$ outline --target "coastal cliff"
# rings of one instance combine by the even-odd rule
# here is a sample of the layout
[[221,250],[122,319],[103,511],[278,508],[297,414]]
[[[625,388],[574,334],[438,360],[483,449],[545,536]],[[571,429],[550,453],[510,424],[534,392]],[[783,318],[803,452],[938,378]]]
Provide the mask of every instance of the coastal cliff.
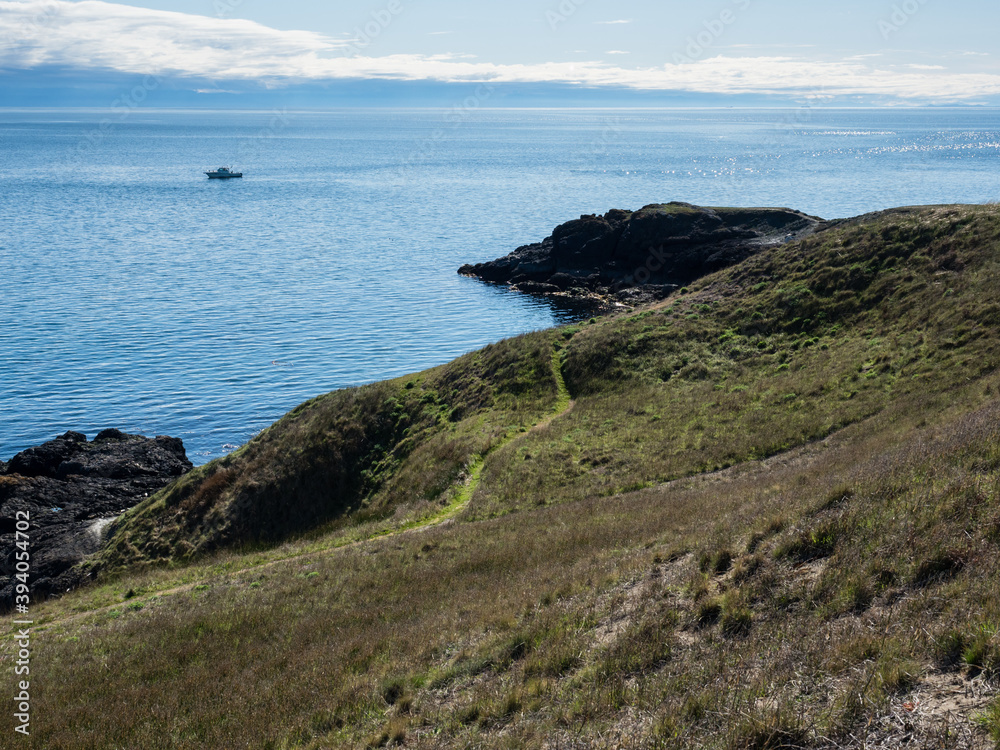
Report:
[[522,246],[501,259],[461,267],[458,273],[495,283],[506,284],[520,291],[531,293],[610,297],[620,302],[633,303],[658,299],[704,275],[741,261],[765,247],[775,246],[811,235],[824,224],[822,219],[784,208],[707,208],[679,202],[648,205],[637,211],[614,209],[601,216],[588,214],[559,226],[542,242]]

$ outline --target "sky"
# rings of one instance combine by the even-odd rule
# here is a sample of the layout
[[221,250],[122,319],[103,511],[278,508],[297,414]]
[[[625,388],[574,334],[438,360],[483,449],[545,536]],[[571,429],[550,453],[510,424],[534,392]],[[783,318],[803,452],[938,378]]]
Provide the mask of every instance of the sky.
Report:
[[461,0],[151,0],[0,0],[0,106],[104,105],[117,92],[133,92],[166,105],[238,106],[285,102],[308,106],[437,102],[475,91],[489,91],[495,103],[618,105],[701,104],[719,106],[803,103],[838,106],[1000,105],[1000,60],[996,32],[1000,27],[1000,2],[983,0],[718,0],[703,2],[667,0],[507,0],[482,4]]

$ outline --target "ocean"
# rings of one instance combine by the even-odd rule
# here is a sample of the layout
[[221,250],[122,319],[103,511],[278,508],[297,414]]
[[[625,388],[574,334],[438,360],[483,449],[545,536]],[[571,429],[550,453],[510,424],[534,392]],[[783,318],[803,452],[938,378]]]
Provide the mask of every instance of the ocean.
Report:
[[[231,451],[305,399],[333,390],[426,369],[501,338],[577,319],[590,311],[518,294],[456,275],[459,265],[489,260],[546,237],[557,224],[582,215],[676,200],[706,205],[786,206],[827,218],[845,217],[898,205],[1000,201],[1000,111],[992,109],[771,110],[499,110],[474,100],[450,110],[376,110],[231,112],[146,110],[0,110],[0,459],[72,429],[92,436],[105,427],[182,438],[196,465]],[[226,163],[244,171],[242,180],[209,180],[202,172]]]

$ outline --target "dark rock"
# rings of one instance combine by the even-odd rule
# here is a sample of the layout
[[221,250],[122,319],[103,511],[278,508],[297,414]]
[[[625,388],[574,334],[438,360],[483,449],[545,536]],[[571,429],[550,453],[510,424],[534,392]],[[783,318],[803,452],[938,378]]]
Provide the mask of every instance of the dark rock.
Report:
[[562,272],[557,272],[550,277],[547,283],[554,285],[563,290],[570,290],[575,289],[587,290],[595,287],[599,284],[600,278],[599,274],[592,274],[585,276],[579,274],[573,274]]
[[664,299],[679,288],[675,285],[664,284],[666,285],[644,285],[632,287],[627,287],[615,292],[614,298],[617,302],[630,306],[635,306],[652,303]]
[[25,477],[56,476],[59,467],[79,450],[80,443],[75,438],[76,433],[68,433],[37,447],[30,448],[14,456],[8,463],[6,472],[12,474],[18,474]]
[[104,519],[113,518],[157,491],[192,468],[181,440],[169,437],[148,438],[124,433],[118,430],[104,430],[90,443],[82,433],[69,432],[39,446],[22,451],[5,464],[0,461],[0,571],[4,582],[0,591],[0,611],[7,611],[13,604],[16,540],[16,515],[19,510],[28,513],[31,562],[29,583],[33,597],[41,598],[73,588],[80,583],[81,574],[74,566],[99,548]]
[[95,437],[94,442],[113,441],[121,441],[126,440],[129,436],[117,429],[113,428],[109,428],[101,431]]
[[534,293],[549,294],[561,291],[560,287],[555,285],[531,281],[526,281],[515,285],[516,290],[528,293]]
[[635,212],[613,209],[603,216],[586,215],[557,227],[543,242],[522,246],[509,255],[486,263],[462,266],[458,272],[487,281],[514,285],[520,291],[549,294],[559,291],[582,296],[595,294],[602,287],[613,290],[618,301],[660,299],[675,288],[702,276],[738,262],[764,247],[798,239],[817,231],[824,221],[789,209],[747,208],[705,208],[677,202],[649,205]]

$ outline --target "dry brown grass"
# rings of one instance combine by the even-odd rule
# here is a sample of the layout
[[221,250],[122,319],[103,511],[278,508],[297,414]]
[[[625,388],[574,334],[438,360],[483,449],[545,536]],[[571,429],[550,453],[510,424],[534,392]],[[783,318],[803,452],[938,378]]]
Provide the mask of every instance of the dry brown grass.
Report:
[[[994,400],[977,409],[985,384],[978,384],[941,401],[912,402],[838,434],[824,445],[766,465],[762,462],[613,498],[594,499],[379,541],[298,563],[294,559],[259,574],[220,576],[199,589],[148,604],[140,597],[92,620],[47,630],[37,653],[37,747],[241,747],[269,739],[273,746],[356,747],[404,732],[407,747],[541,747],[561,737],[567,746],[594,747],[629,715],[634,746],[767,747],[780,740],[822,745],[824,738],[849,743],[870,719],[893,713],[939,669],[972,679],[971,665],[939,666],[939,642],[953,630],[970,643],[1000,618],[996,547],[989,523],[997,507],[982,490],[999,480],[989,464],[1000,407]],[[786,543],[813,528],[828,528],[832,518],[840,530],[818,574],[787,551]],[[912,573],[944,543],[961,544],[965,561],[960,571],[923,581]],[[843,607],[838,602],[860,576],[875,592],[867,607]],[[975,734],[970,714],[989,708],[989,691],[956,722]],[[718,620],[699,623],[700,603],[714,598],[720,607]],[[698,563],[731,549],[731,569]],[[831,503],[830,489],[850,480],[852,490]],[[704,581],[709,599],[695,600],[690,581]],[[726,628],[726,616],[749,614],[745,627]],[[603,626],[618,617],[613,637]],[[915,427],[933,414],[935,424]]]

